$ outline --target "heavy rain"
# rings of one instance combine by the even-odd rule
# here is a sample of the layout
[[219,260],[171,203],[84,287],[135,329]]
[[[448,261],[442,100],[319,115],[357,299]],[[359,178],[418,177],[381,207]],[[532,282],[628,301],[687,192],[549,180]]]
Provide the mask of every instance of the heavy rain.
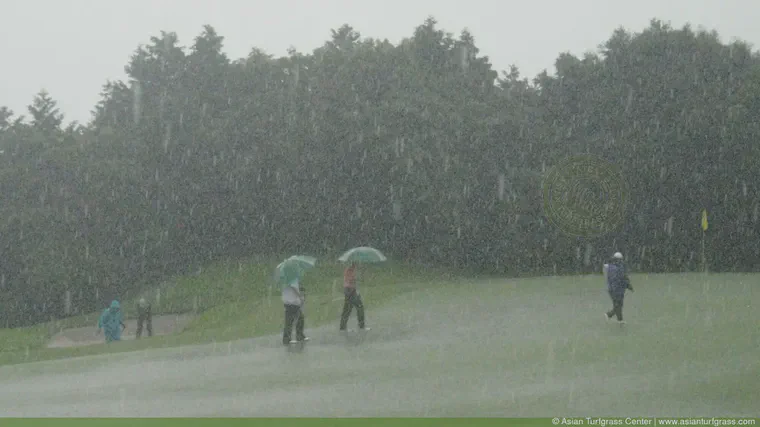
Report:
[[716,31],[652,19],[640,32],[609,25],[609,37],[584,54],[558,53],[553,69],[528,78],[515,66],[498,70],[468,29],[453,33],[430,16],[396,43],[347,25],[325,30],[326,40],[315,50],[270,54],[251,43],[249,55],[237,59],[225,52],[225,37],[208,24],[195,36],[159,29],[128,55],[125,78],[106,80],[88,123],[65,122],[66,111],[47,89],[41,89],[24,112],[0,106],[0,244],[0,415],[15,417],[99,417],[294,416],[533,417],[614,414],[646,416],[758,416],[760,397],[760,275],[760,125],[760,54],[742,40],[725,41]]

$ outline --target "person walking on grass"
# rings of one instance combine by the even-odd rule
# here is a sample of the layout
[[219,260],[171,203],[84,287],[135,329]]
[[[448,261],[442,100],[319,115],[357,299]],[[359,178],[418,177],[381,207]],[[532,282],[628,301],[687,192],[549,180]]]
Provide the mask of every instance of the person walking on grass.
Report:
[[347,329],[347,324],[354,306],[356,307],[358,324],[360,330],[365,331],[371,330],[365,324],[365,315],[363,303],[361,296],[357,289],[356,270],[356,263],[352,262],[344,271],[344,303],[340,323],[340,331],[344,333]]
[[623,303],[626,290],[634,291],[623,263],[623,256],[620,252],[616,252],[609,264],[605,264],[607,286],[609,294],[612,300],[613,306],[611,310],[605,313],[605,319],[609,320],[615,315],[619,323],[624,325],[623,314]]
[[136,336],[137,339],[141,338],[142,334],[143,326],[145,324],[147,331],[149,337],[152,337],[153,333],[152,326],[152,321],[151,304],[147,302],[145,298],[140,298],[137,309],[138,315],[137,327]]
[[[285,312],[285,322],[283,334],[283,345],[294,344],[301,341],[307,341],[310,339],[304,335],[305,320],[302,308],[305,300],[305,294],[297,279],[282,289],[282,300],[284,304]],[[296,331],[296,340],[291,340],[294,323]]]
[[103,330],[105,337],[106,343],[108,343],[121,340],[121,334],[126,327],[122,320],[122,313],[120,309],[119,301],[113,300],[109,308],[106,308],[101,315],[98,322],[98,335]]

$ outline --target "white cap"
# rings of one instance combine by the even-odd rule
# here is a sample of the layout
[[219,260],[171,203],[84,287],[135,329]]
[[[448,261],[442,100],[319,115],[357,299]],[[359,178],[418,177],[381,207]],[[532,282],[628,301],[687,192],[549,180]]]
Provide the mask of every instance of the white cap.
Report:
[[615,254],[614,252],[613,258],[618,259],[623,259],[623,257],[622,253],[618,252],[616,252]]

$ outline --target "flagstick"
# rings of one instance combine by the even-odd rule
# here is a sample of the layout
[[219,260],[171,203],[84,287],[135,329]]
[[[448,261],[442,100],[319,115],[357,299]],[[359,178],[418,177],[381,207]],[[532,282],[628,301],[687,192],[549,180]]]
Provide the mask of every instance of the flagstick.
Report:
[[702,215],[702,232],[703,230],[702,237],[702,255],[703,273],[707,274],[707,267],[705,249],[705,239],[707,228],[708,230],[707,210],[703,208]]
[[703,273],[707,273],[706,257],[705,252],[705,232],[703,229],[702,238],[702,255],[703,269]]

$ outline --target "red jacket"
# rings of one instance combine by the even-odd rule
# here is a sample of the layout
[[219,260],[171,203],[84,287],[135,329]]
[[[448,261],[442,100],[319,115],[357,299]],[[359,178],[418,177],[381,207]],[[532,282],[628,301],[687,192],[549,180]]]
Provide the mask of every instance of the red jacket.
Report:
[[356,289],[356,271],[354,267],[349,267],[344,270],[344,288],[349,288]]

